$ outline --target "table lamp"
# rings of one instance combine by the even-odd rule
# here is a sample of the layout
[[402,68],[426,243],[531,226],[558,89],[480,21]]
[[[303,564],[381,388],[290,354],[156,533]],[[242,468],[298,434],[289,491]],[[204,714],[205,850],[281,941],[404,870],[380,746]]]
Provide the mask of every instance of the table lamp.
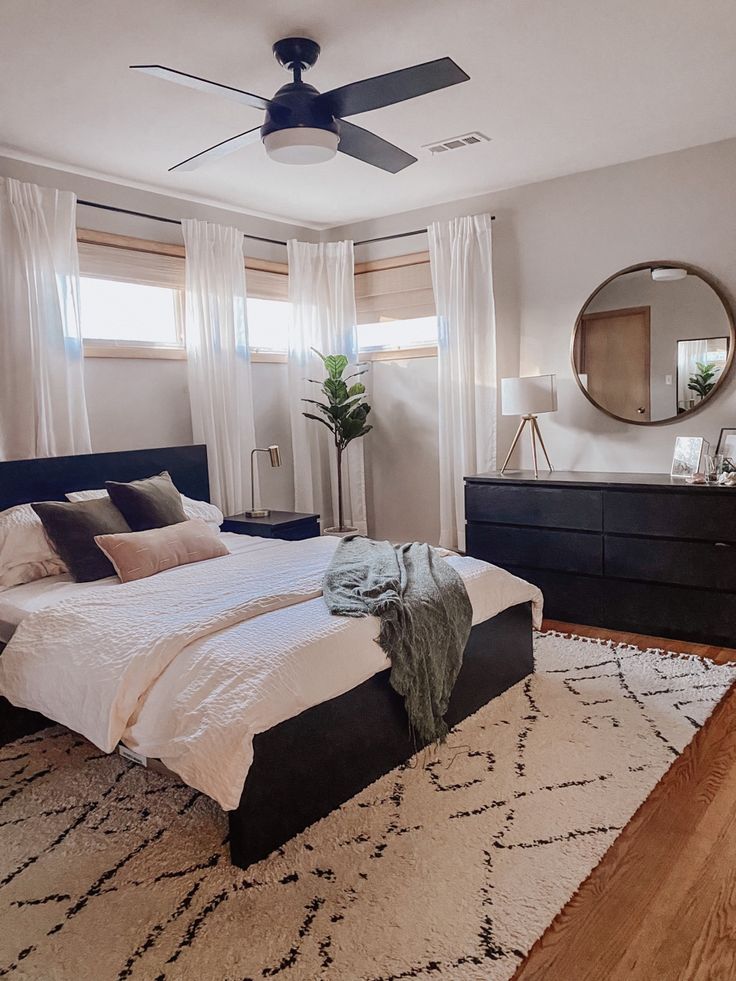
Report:
[[534,472],[536,479],[539,475],[537,459],[537,438],[544,454],[549,471],[553,471],[541,434],[537,421],[537,414],[557,411],[556,374],[547,375],[531,376],[502,379],[501,401],[503,415],[518,415],[522,417],[514,439],[501,469],[501,473],[505,472],[512,454],[526,426],[529,425]]
[[243,513],[249,518],[260,517],[267,517],[271,513],[270,509],[255,506],[255,476],[254,459],[256,453],[268,453],[270,457],[270,462],[272,467],[280,467],[281,463],[280,450],[278,445],[272,445],[266,448],[254,448],[251,453],[251,508]]

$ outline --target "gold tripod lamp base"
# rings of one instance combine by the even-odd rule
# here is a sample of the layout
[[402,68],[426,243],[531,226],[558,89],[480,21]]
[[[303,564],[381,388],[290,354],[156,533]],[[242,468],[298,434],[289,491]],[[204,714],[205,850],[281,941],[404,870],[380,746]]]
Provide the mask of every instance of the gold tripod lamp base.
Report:
[[529,425],[533,464],[535,478],[539,478],[537,451],[537,439],[538,439],[547,464],[548,470],[552,473],[553,469],[546,450],[538,424],[536,416],[532,414],[523,415],[515,436],[500,472],[503,473],[506,471],[510,459],[516,446],[519,441],[526,426]]

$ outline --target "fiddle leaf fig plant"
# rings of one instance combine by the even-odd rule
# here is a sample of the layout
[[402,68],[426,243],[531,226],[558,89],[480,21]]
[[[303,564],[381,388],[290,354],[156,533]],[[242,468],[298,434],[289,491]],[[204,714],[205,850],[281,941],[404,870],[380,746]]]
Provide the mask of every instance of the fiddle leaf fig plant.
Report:
[[689,378],[688,389],[695,392],[701,400],[714,388],[715,382],[715,376],[719,368],[711,364],[700,362],[696,362],[696,367],[697,371]]
[[311,383],[318,385],[325,400],[301,399],[306,403],[315,406],[319,413],[304,410],[303,415],[326,426],[332,435],[336,449],[338,497],[338,531],[352,530],[345,527],[344,520],[342,474],[343,455],[347,447],[353,440],[365,436],[373,427],[365,422],[372,408],[363,397],[366,390],[364,384],[358,380],[349,385],[350,379],[358,379],[369,369],[366,365],[343,378],[350,361],[343,355],[324,355],[315,349],[311,349],[321,359],[328,376],[321,381],[309,379]]

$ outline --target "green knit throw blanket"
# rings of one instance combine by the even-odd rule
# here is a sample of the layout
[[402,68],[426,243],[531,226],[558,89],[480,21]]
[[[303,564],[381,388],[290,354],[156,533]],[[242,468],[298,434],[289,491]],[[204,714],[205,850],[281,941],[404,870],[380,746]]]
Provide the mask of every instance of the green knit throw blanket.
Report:
[[378,641],[391,663],[390,684],[403,697],[412,730],[423,744],[444,741],[449,730],[444,718],[472,625],[472,608],[464,583],[456,570],[429,545],[418,543],[395,545],[352,535],[339,542],[324,581],[324,598],[332,614],[353,617],[376,616],[382,621]]

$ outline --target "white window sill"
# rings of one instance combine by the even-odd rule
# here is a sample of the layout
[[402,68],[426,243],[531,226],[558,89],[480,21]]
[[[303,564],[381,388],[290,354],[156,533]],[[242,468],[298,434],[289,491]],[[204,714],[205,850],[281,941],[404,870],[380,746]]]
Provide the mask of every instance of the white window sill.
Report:
[[286,352],[252,350],[250,353],[250,359],[252,363],[269,363],[286,364],[288,359]]
[[159,359],[186,360],[186,351],[184,347],[179,345],[166,345],[140,344],[98,340],[91,339],[83,341],[83,350],[85,358]]
[[[151,345],[109,341],[84,340],[83,345],[84,356],[90,358],[154,359],[171,360],[186,360],[187,356],[186,350],[183,346]],[[252,363],[270,363],[285,364],[288,356],[283,352],[251,351],[250,358]]]
[[406,360],[410,359],[427,358],[437,357],[437,345],[429,345],[420,347],[389,349],[367,350],[360,352],[359,359],[361,362]]

